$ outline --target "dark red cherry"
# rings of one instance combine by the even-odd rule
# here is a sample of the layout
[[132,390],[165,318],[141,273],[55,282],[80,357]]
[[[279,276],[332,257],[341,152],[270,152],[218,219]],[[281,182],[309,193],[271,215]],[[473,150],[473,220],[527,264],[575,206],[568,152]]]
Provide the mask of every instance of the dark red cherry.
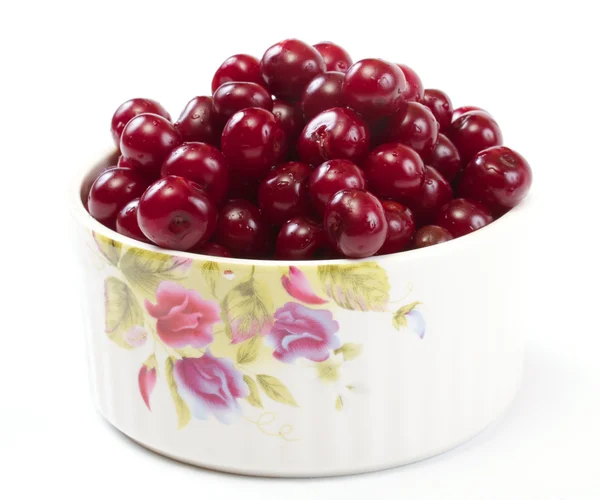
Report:
[[501,131],[497,123],[490,115],[485,112],[479,111],[471,111],[464,114],[451,123],[448,135],[458,150],[462,160],[466,164],[479,152],[489,147],[501,145],[503,141]]
[[134,117],[143,113],[152,113],[163,117],[170,121],[171,117],[164,107],[156,101],[151,99],[135,98],[127,101],[117,108],[112,118],[111,125],[111,131],[116,145],[119,146],[122,132],[128,122]]
[[232,56],[225,60],[217,70],[214,75],[211,88],[213,93],[223,84],[229,82],[252,82],[264,86],[264,82],[260,73],[260,63],[257,58],[246,54],[238,54]]
[[272,94],[280,98],[295,101],[299,100],[306,85],[317,75],[325,72],[326,66],[321,54],[313,47],[297,39],[289,39],[276,43],[267,50],[260,61],[260,67],[262,76]]
[[479,111],[487,114],[490,116],[492,115],[482,108],[474,106],[462,106],[458,108],[457,108],[452,112],[451,121],[452,122],[456,120],[463,115],[469,112],[474,111]]
[[397,141],[408,146],[421,155],[426,155],[432,150],[437,140],[439,127],[437,121],[429,109],[425,106],[416,102],[409,102],[393,115],[390,121],[387,137],[389,141]]
[[199,254],[211,256],[222,257],[232,257],[232,255],[226,247],[217,243],[212,242],[208,242],[198,248],[191,249],[193,252]]
[[220,122],[224,125],[229,118],[239,111],[251,107],[260,108],[272,111],[273,105],[273,101],[270,93],[263,87],[255,83],[249,82],[228,82],[221,85],[213,94],[213,111]]
[[265,220],[276,225],[281,225],[294,216],[308,215],[311,209],[308,192],[308,179],[312,171],[311,167],[305,163],[295,162],[290,162],[279,166],[269,172],[261,182],[258,192],[258,204]]
[[220,142],[222,127],[217,121],[212,110],[213,98],[206,96],[199,96],[190,100],[174,125],[180,134],[183,140],[189,142],[204,142],[218,147]]
[[279,120],[287,136],[290,146],[295,144],[305,125],[302,112],[299,105],[287,102],[276,98],[273,103],[273,113]]
[[420,193],[408,203],[413,212],[418,225],[422,225],[432,223],[440,209],[445,205],[452,200],[453,196],[452,188],[450,184],[436,169],[429,166],[425,166],[425,175],[423,184]]
[[340,72],[327,72],[315,77],[307,86],[302,96],[301,104],[304,115],[306,119],[310,119],[321,112],[331,108],[343,106],[342,91],[342,86],[344,74]]
[[233,175],[243,175],[249,177],[259,178],[265,175],[272,166],[280,162],[287,152],[286,136],[280,121],[269,111],[259,108],[247,108],[234,114],[227,123],[223,131],[221,142],[221,150],[228,161]]
[[532,182],[532,171],[527,161],[515,151],[503,146],[496,146],[485,150],[477,154],[466,167],[460,180],[458,191],[461,196],[480,201],[485,205],[496,215],[501,215],[515,206],[527,195]]
[[161,176],[165,177],[171,175],[180,176],[199,184],[217,205],[224,202],[227,193],[229,174],[227,161],[221,152],[215,147],[205,143],[195,142],[186,142],[172,151],[163,164],[161,170]]
[[406,79],[401,69],[395,64],[378,59],[364,59],[353,64],[348,70],[345,76],[342,90],[345,104],[364,116],[368,119],[372,119],[389,115],[395,112],[404,101],[402,94],[406,86]]
[[144,242],[150,243],[139,227],[137,217],[139,201],[139,197],[126,204],[119,212],[116,219],[116,231],[120,234]]
[[340,46],[331,42],[322,42],[313,46],[322,56],[326,66],[326,71],[333,71],[345,73],[352,64],[352,60],[347,51]]
[[327,161],[318,166],[310,175],[308,183],[309,194],[314,208],[321,216],[324,213],[326,205],[335,194],[340,191],[346,189],[365,189],[366,185],[364,176],[362,170],[349,160],[338,159]]
[[393,201],[381,201],[384,211],[388,226],[387,235],[384,243],[377,254],[382,255],[400,252],[406,249],[410,244],[415,233],[415,220],[412,211],[406,206]]
[[366,191],[357,189],[340,190],[327,204],[324,216],[324,227],[329,240],[343,256],[351,258],[363,258],[371,256],[378,252],[384,243],[387,235],[388,226],[384,210],[380,201],[372,194]]
[[428,225],[420,228],[416,233],[414,239],[414,248],[423,248],[452,240],[453,238],[452,234],[447,230],[442,227],[434,225]]
[[450,232],[456,238],[462,236],[477,230],[489,224],[493,221],[492,213],[482,204],[476,201],[462,198],[458,198],[452,200],[439,211],[436,217],[435,224],[444,228]]
[[248,201],[239,199],[227,202],[220,211],[216,237],[216,241],[230,250],[231,254],[237,257],[254,258],[264,257],[267,251],[270,240],[270,234],[269,227],[262,217],[258,208]]
[[331,159],[347,159],[356,163],[360,162],[368,152],[370,142],[369,133],[365,121],[355,112],[350,109],[338,107],[327,110],[319,114],[307,123],[297,143],[297,149],[300,157],[304,162],[315,165]]
[[438,134],[437,142],[431,152],[425,156],[425,163],[436,169],[447,181],[451,182],[456,176],[460,170],[462,165],[461,159],[458,150],[450,140],[444,134]]
[[424,89],[422,81],[416,72],[408,66],[403,64],[397,64],[402,71],[405,77],[406,85],[404,89],[401,93],[402,96],[405,101],[421,101],[424,94]]
[[298,216],[290,219],[283,225],[279,231],[276,241],[276,246],[275,257],[280,260],[310,260],[314,258],[316,254],[326,246],[326,238],[325,233],[322,227],[312,220],[303,216]]
[[425,89],[423,97],[421,101],[422,104],[428,107],[440,125],[440,131],[446,131],[450,125],[452,118],[453,108],[452,103],[448,95],[442,91],[437,89]]

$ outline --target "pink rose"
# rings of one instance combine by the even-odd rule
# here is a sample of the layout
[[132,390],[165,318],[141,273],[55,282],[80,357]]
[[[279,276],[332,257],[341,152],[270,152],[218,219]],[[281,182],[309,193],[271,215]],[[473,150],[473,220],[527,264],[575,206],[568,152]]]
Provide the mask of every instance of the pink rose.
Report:
[[311,309],[301,304],[289,302],[275,312],[274,317],[275,321],[267,340],[270,345],[276,349],[272,356],[288,364],[301,357],[317,362],[323,361],[329,358],[330,350],[339,348],[341,343],[339,338],[335,335],[339,328],[339,324],[334,320],[331,311]]
[[189,346],[201,348],[211,343],[213,339],[213,325],[220,320],[220,308],[216,302],[202,299],[201,295],[195,290],[189,290],[177,283],[170,281],[162,281],[157,288],[156,295],[157,304],[153,304],[146,299],[145,306],[149,314],[157,320],[156,327],[158,335],[164,343],[174,348]]
[[289,266],[289,274],[281,277],[282,285],[291,296],[300,301],[309,304],[320,305],[328,302],[328,301],[316,295],[304,273],[298,268],[294,266]]
[[208,348],[201,358],[183,358],[175,362],[173,373],[179,394],[189,407],[192,414],[195,418],[206,420],[211,413],[222,423],[228,424],[236,420],[242,413],[237,399],[249,396],[249,390],[242,377],[241,373],[235,369],[231,360],[213,357]]

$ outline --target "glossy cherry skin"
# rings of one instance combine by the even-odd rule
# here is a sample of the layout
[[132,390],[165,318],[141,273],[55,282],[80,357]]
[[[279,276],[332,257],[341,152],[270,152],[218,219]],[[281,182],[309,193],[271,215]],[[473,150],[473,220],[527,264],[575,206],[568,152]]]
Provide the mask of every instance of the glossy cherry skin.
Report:
[[247,200],[238,199],[227,202],[222,208],[219,215],[219,220],[216,235],[216,241],[227,248],[235,257],[252,258],[264,257],[268,249],[270,238],[269,225],[264,221],[258,208]]
[[313,207],[316,212],[322,215],[328,202],[338,192],[345,189],[366,189],[366,183],[362,170],[349,160],[338,159],[326,161],[313,170],[308,181],[308,188]]
[[231,252],[224,246],[214,242],[208,242],[197,248],[192,249],[193,252],[199,254],[220,257],[232,257]]
[[161,169],[161,176],[165,177],[170,175],[181,176],[196,183],[202,187],[210,198],[218,205],[224,202],[227,194],[229,175],[228,164],[223,154],[215,147],[205,143],[195,142],[185,142],[171,152],[164,162]]
[[384,211],[388,226],[387,234],[384,244],[376,254],[382,255],[400,252],[406,249],[410,244],[415,233],[416,226],[414,217],[412,211],[406,206],[393,201],[381,201]]
[[125,205],[119,212],[116,219],[116,230],[118,233],[142,242],[150,242],[140,229],[137,218],[139,199],[138,197]]
[[416,249],[430,246],[452,240],[453,236],[449,231],[442,227],[434,225],[428,225],[420,228],[415,235],[413,245]]
[[342,92],[345,104],[364,116],[368,119],[374,119],[394,113],[404,101],[402,94],[406,86],[406,79],[401,69],[395,64],[378,59],[364,59],[353,64],[345,74]]
[[317,75],[325,72],[326,66],[321,54],[313,47],[297,39],[288,39],[272,45],[264,54],[260,63],[261,74],[270,92],[279,98],[295,101],[299,100],[306,85]]
[[422,100],[424,93],[423,83],[418,75],[413,69],[406,65],[402,64],[397,64],[402,71],[405,77],[406,85],[404,89],[401,93],[402,96],[405,101],[415,101],[419,102]]
[[417,223],[421,225],[432,223],[440,209],[452,200],[453,196],[452,188],[449,182],[434,168],[429,166],[425,166],[425,178],[419,194],[410,201],[409,205],[413,212]]
[[448,95],[442,91],[437,89],[425,89],[423,97],[421,101],[422,104],[428,107],[440,125],[440,131],[446,131],[451,124],[453,109],[452,103]]
[[302,96],[301,103],[302,110],[306,119],[310,119],[323,111],[331,108],[343,106],[342,91],[342,85],[344,78],[344,74],[340,72],[325,72],[311,80],[304,91]]
[[318,224],[309,218],[302,216],[298,216],[290,219],[282,225],[277,236],[276,243],[275,257],[280,260],[310,260],[314,258],[316,254],[326,246],[326,237],[323,228]]
[[243,175],[249,177],[259,178],[265,175],[273,165],[277,164],[287,154],[287,146],[286,135],[280,122],[271,112],[260,108],[247,108],[234,114],[227,123],[223,131],[221,142],[221,150],[227,159],[234,175]]
[[288,144],[292,145],[295,144],[305,125],[302,112],[298,104],[290,103],[286,101],[275,99],[273,103],[273,113],[279,120],[286,134],[288,140]]
[[273,101],[270,93],[263,87],[255,83],[249,82],[226,82],[217,89],[213,95],[213,111],[219,121],[223,124],[238,111],[251,107],[260,108],[272,111],[273,105]]
[[132,163],[139,172],[145,175],[157,175],[163,162],[173,149],[177,147],[182,142],[180,134],[168,120],[158,115],[150,114],[140,114],[128,122],[121,136],[120,149],[124,157]]
[[457,198],[452,200],[439,211],[436,217],[435,224],[444,228],[450,232],[456,238],[468,234],[481,228],[491,223],[493,219],[491,212],[482,204],[474,200],[469,200],[462,198]]
[[366,191],[357,189],[346,189],[338,192],[328,203],[324,215],[324,227],[329,240],[342,255],[349,258],[363,258],[371,256],[378,252],[384,243],[387,235],[388,225],[381,202],[372,194]]
[[462,160],[466,164],[479,152],[490,147],[495,146],[502,145],[503,140],[501,131],[497,123],[490,115],[485,112],[479,111],[471,111],[464,114],[450,124],[452,125],[447,134],[458,150]]
[[215,73],[212,82],[211,88],[213,93],[223,84],[229,82],[250,82],[265,86],[260,71],[260,63],[258,59],[250,55],[244,54],[237,54],[226,59],[220,66]]
[[490,116],[492,115],[482,108],[474,106],[462,106],[458,108],[456,108],[453,112],[452,111],[451,122],[453,122],[465,114],[472,111],[479,111],[487,114]]
[[375,148],[366,158],[363,169],[367,182],[368,189],[379,198],[390,199],[406,204],[410,200],[419,195],[425,176],[425,167],[419,155],[412,149],[400,143],[388,143]]
[[485,150],[477,154],[466,167],[461,177],[458,191],[461,196],[479,201],[485,205],[496,215],[501,215],[515,206],[527,195],[532,182],[532,171],[527,161],[520,154],[509,148],[502,146],[497,146]]
[[409,102],[393,115],[390,121],[387,137],[388,141],[398,141],[408,146],[421,155],[426,155],[432,150],[437,140],[439,128],[437,121],[429,109],[425,106],[416,102]]
[[311,208],[308,191],[308,179],[312,171],[309,165],[299,162],[288,162],[273,169],[263,178],[258,191],[258,204],[266,221],[279,226],[283,224],[292,217],[309,214]]
[[444,134],[438,134],[438,138],[436,143],[431,152],[425,156],[425,163],[436,169],[444,178],[450,182],[454,179],[459,172],[462,166],[460,155],[457,149],[451,141]]
[[117,108],[112,118],[111,125],[111,132],[116,145],[119,146],[122,132],[128,122],[137,115],[144,113],[152,113],[163,117],[170,121],[171,117],[164,107],[156,101],[151,99],[135,98],[125,102]]
[[297,143],[297,150],[300,157],[304,162],[315,165],[331,159],[347,159],[356,163],[360,162],[366,155],[369,149],[370,143],[369,131],[365,122],[357,113],[350,109],[338,107],[327,110],[317,115],[307,123]]
[[104,171],[97,178],[92,185],[88,195],[87,207],[90,215],[103,224],[114,230],[117,215],[122,208],[133,199],[141,196],[148,186],[148,181],[135,170],[115,167]]
[[322,56],[326,66],[326,71],[332,71],[345,73],[352,64],[352,60],[347,51],[340,46],[331,42],[321,42],[313,46]]
[[205,96],[198,96],[190,100],[174,125],[180,134],[183,140],[189,142],[204,142],[218,147],[220,142],[222,127],[217,121],[212,109],[213,101],[211,97]]

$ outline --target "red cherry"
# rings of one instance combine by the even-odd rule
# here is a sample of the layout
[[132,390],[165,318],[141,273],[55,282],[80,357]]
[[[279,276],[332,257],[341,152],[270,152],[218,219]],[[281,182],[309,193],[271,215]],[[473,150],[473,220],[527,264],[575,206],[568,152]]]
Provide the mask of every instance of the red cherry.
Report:
[[345,104],[370,119],[393,114],[403,102],[402,93],[406,86],[406,80],[401,70],[397,65],[378,59],[364,59],[353,64],[348,70],[345,76],[342,90]]
[[315,116],[305,127],[297,143],[297,149],[300,157],[304,162],[315,165],[330,159],[346,159],[358,163],[367,154],[369,147],[369,133],[365,122],[358,114],[350,109],[337,107],[327,110]]
[[532,182],[532,171],[527,161],[515,151],[503,146],[497,146],[485,150],[477,154],[466,167],[462,175],[458,189],[461,196],[473,199],[482,202],[496,215],[501,215],[515,206],[526,196]]
[[247,82],[228,82],[221,85],[213,94],[213,111],[220,122],[225,124],[229,118],[239,111],[251,107],[260,108],[272,111],[273,105],[273,101],[269,92],[263,87],[255,83]]
[[122,133],[120,147],[122,153],[142,174],[157,175],[163,162],[170,152],[182,142],[179,134],[172,124],[166,119],[158,115],[150,114],[140,114],[129,121]]
[[137,217],[139,201],[139,197],[126,204],[119,212],[116,219],[116,231],[120,234],[139,241],[150,243],[139,227]]
[[316,76],[326,71],[325,63],[319,52],[313,47],[297,39],[287,39],[273,45],[266,51],[261,60],[260,65],[262,76],[272,94],[278,97],[294,101],[299,100],[306,85]]
[[406,85],[404,89],[401,93],[402,96],[405,101],[421,101],[424,95],[424,89],[422,81],[416,72],[408,66],[403,64],[397,64],[402,71],[405,77]]
[[351,258],[364,258],[374,255],[383,245],[387,235],[388,226],[383,208],[379,200],[373,195],[367,191],[355,189],[349,189],[338,192],[329,202],[326,208],[324,218],[324,226],[329,240],[342,255]]
[[386,238],[384,243],[377,254],[382,255],[400,252],[406,249],[409,245],[415,233],[415,220],[413,214],[409,208],[399,203],[391,201],[382,201],[382,204],[387,222],[388,228]]
[[462,165],[461,159],[458,150],[450,140],[444,134],[438,134],[438,139],[433,149],[425,158],[425,163],[436,169],[444,178],[450,182],[454,179],[460,170]]
[[116,145],[119,146],[122,132],[128,122],[133,118],[143,113],[150,113],[162,116],[170,121],[171,117],[164,107],[156,101],[151,99],[136,98],[127,101],[117,108],[112,118],[111,125],[111,131]]
[[174,149],[166,159],[161,168],[161,176],[165,177],[171,175],[183,177],[200,185],[216,204],[221,204],[225,199],[227,193],[229,174],[227,161],[221,152],[216,148],[208,144],[197,142],[187,142]]
[[304,115],[306,119],[312,118],[323,111],[335,107],[339,107],[343,106],[342,91],[342,86],[344,74],[340,72],[327,72],[315,77],[307,86],[302,96],[301,104]]
[[428,225],[420,228],[416,233],[414,239],[414,248],[422,248],[453,240],[452,234],[447,230],[442,227],[434,225]]
[[264,82],[260,73],[260,64],[257,58],[246,54],[238,54],[230,57],[223,62],[217,70],[214,75],[211,88],[213,93],[223,84],[231,81],[238,82],[252,82],[264,86]]
[[192,249],[193,252],[199,254],[211,256],[222,257],[226,257],[228,258],[232,257],[231,252],[225,247],[217,243],[212,242],[208,242],[196,249],[196,248]]
[[256,258],[264,257],[268,247],[270,234],[268,226],[262,217],[258,208],[248,201],[239,199],[227,202],[220,211],[216,237],[217,242],[229,249],[232,254],[237,257]]
[[218,147],[220,143],[222,128],[218,123],[212,110],[212,105],[213,101],[211,97],[203,96],[199,96],[190,100],[174,125],[185,142],[204,142]]
[[380,146],[373,150],[367,157],[363,168],[367,182],[368,189],[380,198],[387,198],[404,203],[419,195],[425,176],[425,168],[423,162],[417,153],[407,146],[397,143],[389,143]]
[[434,221],[437,214],[441,208],[452,200],[453,196],[452,188],[448,181],[435,169],[425,165],[425,175],[423,184],[420,192],[409,204],[419,225],[429,224]]
[[363,173],[361,169],[353,163],[348,160],[339,159],[326,161],[320,165],[311,173],[308,183],[309,194],[314,208],[318,213],[322,215],[328,202],[338,192],[345,189],[365,189],[366,185]]
[[282,225],[277,237],[275,255],[278,260],[309,260],[314,258],[317,253],[325,247],[326,243],[325,233],[322,227],[315,222],[303,216],[298,216],[292,218]]
[[456,238],[462,236],[477,230],[489,224],[493,221],[492,213],[482,204],[476,201],[462,198],[458,198],[452,200],[439,211],[436,220],[435,224],[444,228],[450,232]]
[[448,95],[441,90],[433,89],[425,89],[421,103],[428,107],[440,125],[440,130],[443,131],[447,130],[451,123],[453,110],[452,103]]
[[160,247],[177,250],[188,250],[207,241],[215,230],[217,219],[217,211],[214,204],[199,185],[182,177],[168,176],[158,180],[148,187],[140,199],[138,210],[138,223],[145,236]]
[[437,121],[429,109],[425,106],[416,102],[409,102],[393,115],[390,121],[387,135],[388,141],[398,141],[410,147],[421,155],[426,155],[432,150],[437,140],[439,127]]
[[221,142],[221,149],[228,161],[231,169],[237,176],[241,174],[250,177],[259,178],[266,174],[274,164],[278,163],[285,155],[287,151],[286,137],[280,121],[269,111],[259,108],[247,108],[234,114],[227,123],[223,131]]
[[298,105],[281,100],[275,99],[273,103],[273,113],[279,120],[286,134],[288,140],[288,144],[295,144],[304,126],[304,122],[301,110]]
[[[135,164],[133,163],[129,160],[121,155],[118,159],[117,163],[117,167],[122,168],[135,169]],[[115,168],[113,167],[109,167],[104,170],[106,170],[109,168]]]
[[449,137],[457,148],[462,159],[465,164],[471,160],[477,153],[489,147],[501,145],[503,141],[501,131],[497,123],[490,115],[485,112],[479,111],[471,111],[464,114],[450,124]]
[[353,62],[347,51],[340,46],[331,42],[322,42],[313,46],[322,56],[326,66],[326,71],[346,72]]
[[487,114],[490,116],[492,115],[482,108],[474,106],[461,106],[463,107],[456,108],[452,113],[451,122],[455,121],[463,115],[469,112],[474,111],[479,111]]

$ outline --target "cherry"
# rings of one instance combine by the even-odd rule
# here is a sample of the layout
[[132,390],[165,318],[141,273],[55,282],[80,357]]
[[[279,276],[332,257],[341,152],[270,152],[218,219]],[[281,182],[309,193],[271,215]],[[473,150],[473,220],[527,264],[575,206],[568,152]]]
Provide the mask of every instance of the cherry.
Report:
[[413,214],[409,208],[399,203],[392,201],[381,201],[384,211],[388,227],[385,241],[383,245],[377,253],[378,255],[382,255],[400,252],[406,249],[410,243],[415,233],[415,220]]
[[322,42],[313,46],[322,56],[326,66],[326,71],[346,72],[353,62],[347,51],[340,46],[331,42]]
[[380,198],[387,198],[404,203],[419,195],[425,176],[425,168],[423,162],[417,153],[410,148],[399,143],[388,143],[375,148],[367,157],[363,168],[367,182],[368,189]]
[[316,254],[326,246],[326,238],[325,233],[322,227],[307,217],[299,216],[290,219],[282,226],[277,236],[276,243],[275,257],[280,260],[309,260],[314,258]]
[[116,145],[119,146],[122,132],[128,122],[134,117],[143,113],[150,113],[162,116],[170,121],[171,119],[170,115],[162,105],[151,99],[135,98],[125,102],[117,108],[112,118],[111,125],[111,131]]
[[260,108],[272,111],[273,105],[273,101],[269,92],[263,87],[255,83],[247,82],[228,82],[221,85],[213,94],[213,111],[220,122],[225,124],[230,117],[240,110],[251,107]]
[[[122,155],[118,157],[117,163],[117,167],[122,168],[135,169],[135,164],[123,156]],[[108,168],[112,168],[114,167],[109,167],[104,170],[107,170]]]
[[439,126],[434,116],[426,106],[416,102],[409,102],[395,113],[391,118],[387,135],[388,141],[398,141],[410,147],[421,155],[426,155],[432,150],[437,140]]
[[398,66],[402,71],[405,77],[406,85],[404,89],[401,93],[402,96],[405,101],[421,101],[424,95],[424,89],[422,81],[416,72],[408,66],[403,64],[398,64]]
[[451,182],[456,176],[460,170],[462,165],[461,159],[458,151],[452,142],[443,134],[438,134],[437,142],[431,152],[425,156],[425,163],[436,169],[447,181]]
[[231,252],[224,246],[214,242],[208,242],[197,248],[192,249],[193,252],[199,254],[220,257],[232,257]]
[[423,248],[452,240],[453,238],[452,234],[447,230],[442,227],[434,225],[428,225],[420,228],[416,233],[414,239],[414,248]]
[[527,194],[532,182],[532,173],[529,164],[520,154],[506,147],[496,146],[482,151],[474,157],[464,170],[457,190],[461,196],[473,199],[482,202],[496,215],[501,215],[518,204]]
[[184,141],[193,142],[204,142],[215,146],[219,146],[221,137],[222,127],[218,124],[212,109],[213,101],[211,97],[205,96],[198,96],[190,100],[174,125],[180,134]]
[[452,122],[449,131],[449,137],[457,148],[463,162],[467,163],[479,152],[493,146],[502,145],[502,136],[500,128],[496,122],[490,115],[485,112],[479,111],[469,111]]
[[275,99],[273,103],[273,113],[279,120],[285,132],[288,139],[288,144],[295,144],[304,126],[304,122],[301,110],[298,105],[281,100]]
[[125,205],[119,212],[116,219],[116,231],[121,234],[139,241],[150,243],[150,242],[140,229],[137,218],[139,198],[135,198]]
[[213,78],[211,87],[213,94],[223,84],[229,82],[250,82],[265,86],[260,71],[260,63],[257,58],[246,54],[237,54],[226,59],[219,67],[215,73]]
[[214,204],[199,185],[182,177],[174,176],[168,176],[158,180],[149,186],[140,199],[138,209],[138,223],[144,235],[155,244],[161,247],[177,250],[188,250],[207,241],[216,229],[217,211]]
[[223,131],[221,142],[221,149],[228,161],[231,169],[235,174],[258,178],[266,174],[273,165],[278,163],[285,155],[287,151],[286,136],[279,120],[270,112],[264,109],[251,107],[237,112],[228,121]]
[[140,197],[147,187],[148,183],[145,178],[135,171],[130,169],[116,167],[103,171],[93,183],[88,195],[88,210],[91,216],[109,228],[114,229],[117,215],[122,208],[133,199]]
[[257,204],[258,200],[258,190],[261,180],[262,179],[248,178],[241,175],[229,175],[229,185],[226,199],[229,201],[237,199],[244,199],[253,203],[253,204]]
[[258,192],[258,204],[265,219],[272,224],[281,225],[294,216],[307,215],[310,210],[308,191],[308,178],[312,171],[310,166],[304,163],[296,162],[290,162],[279,166],[269,172],[261,182]]
[[412,210],[419,225],[423,225],[433,222],[437,214],[442,207],[452,200],[453,196],[452,188],[450,184],[436,169],[429,166],[425,166],[425,174],[424,181],[419,194],[413,198],[409,205]]
[[344,78],[344,74],[340,72],[334,72],[330,71],[315,77],[307,86],[302,96],[301,104],[304,115],[306,119],[312,118],[321,112],[331,108],[343,106],[342,91],[342,85]]
[[421,103],[428,107],[440,125],[440,130],[443,131],[447,130],[452,120],[453,109],[451,100],[447,94],[440,90],[436,89],[425,89]]
[[342,92],[345,104],[370,119],[393,114],[403,102],[402,93],[406,86],[406,80],[402,71],[397,65],[378,59],[364,59],[353,64],[345,74]]
[[269,229],[262,217],[258,208],[247,200],[238,199],[227,202],[220,211],[216,237],[216,241],[230,250],[234,256],[251,258],[256,257],[264,257],[267,251],[269,242]]
[[225,199],[227,193],[229,173],[226,159],[218,149],[208,144],[197,142],[186,142],[173,150],[163,163],[161,170],[161,176],[165,177],[170,175],[181,176],[196,183],[202,187],[210,198],[217,204],[221,204]]
[[350,109],[338,107],[327,110],[317,115],[307,123],[297,143],[297,150],[300,157],[304,162],[315,165],[330,159],[347,159],[356,163],[360,162],[368,152],[370,139],[368,130],[365,122],[357,113]]
[[441,209],[437,215],[435,224],[444,228],[450,232],[456,238],[468,234],[481,228],[492,222],[493,218],[489,210],[482,204],[476,201],[462,198],[457,198],[452,200]]
[[452,112],[451,121],[452,122],[456,121],[459,118],[463,115],[469,112],[474,111],[479,111],[485,113],[486,113],[490,116],[492,115],[482,108],[474,106],[463,106],[458,108],[457,108]]
[[288,39],[272,45],[264,54],[260,63],[260,68],[262,76],[272,94],[278,97],[294,101],[299,100],[306,85],[317,75],[325,72],[326,66],[321,54],[313,47],[297,39]]
[[164,160],[174,148],[182,142],[179,134],[172,124],[162,116],[144,113],[137,116],[130,120],[125,127],[121,137],[120,148],[123,155],[142,173],[150,175],[157,174]]
[[387,235],[388,226],[384,210],[380,201],[372,194],[366,191],[357,189],[348,189],[337,192],[327,205],[324,217],[324,226],[329,240],[343,256],[351,258],[362,258],[374,255],[383,245]]
[[318,166],[310,175],[308,183],[309,194],[314,208],[321,216],[324,213],[326,205],[333,196],[341,190],[348,189],[365,189],[366,185],[364,176],[362,170],[349,160],[338,159],[327,161]]

